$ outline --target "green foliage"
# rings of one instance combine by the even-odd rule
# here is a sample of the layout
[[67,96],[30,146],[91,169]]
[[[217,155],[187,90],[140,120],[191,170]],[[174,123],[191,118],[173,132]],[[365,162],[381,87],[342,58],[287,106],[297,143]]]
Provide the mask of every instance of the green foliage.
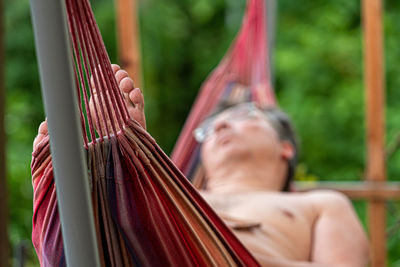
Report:
[[[363,178],[365,147],[363,61],[363,43],[360,19],[360,1],[337,0],[333,1],[304,1],[280,0],[274,65],[276,90],[280,104],[293,118],[301,140],[300,166],[298,176],[302,180],[356,180]],[[177,0],[155,1],[140,1],[140,19],[145,99],[148,129],[168,154],[171,150],[202,82],[223,56],[239,27],[245,4],[245,0]],[[23,240],[30,240],[32,209],[32,190],[29,165],[33,139],[36,134],[39,123],[44,119],[29,11],[29,0],[5,0],[6,14],[6,67],[7,109],[6,120],[7,138],[8,182],[10,205],[10,237],[13,247]],[[400,115],[397,111],[400,97],[400,79],[397,61],[400,56],[399,40],[400,22],[398,15],[400,11],[400,1],[386,0],[384,21],[387,100],[387,139],[390,143],[400,132]],[[113,2],[108,0],[91,0],[112,62],[117,61]],[[394,266],[399,263],[400,240],[393,234],[388,241],[390,263]],[[393,154],[388,163],[388,179],[397,180],[400,174],[400,154]],[[389,203],[388,229],[393,233],[398,231],[398,203]],[[365,203],[355,203],[360,217],[365,217]]]
[[29,164],[31,157],[32,143],[38,124],[43,118],[42,106],[40,94],[39,80],[36,63],[32,30],[29,13],[29,1],[6,1],[5,5],[6,9],[5,23],[6,39],[6,90],[7,95],[6,104],[7,157],[7,165],[10,212],[10,221],[9,230],[11,243],[15,246],[21,241],[30,239],[32,214],[32,189]]
[[[281,1],[281,8],[276,48],[276,85],[278,97],[282,106],[291,114],[301,137],[302,146],[301,161],[307,162],[308,170],[322,179],[344,179],[353,180],[358,179],[362,176],[364,147],[363,110],[362,54],[359,12],[360,8],[356,1],[336,1],[328,5],[324,2],[313,1],[305,5],[299,2],[295,4],[289,1]],[[349,150],[349,144],[353,145]],[[284,12],[286,6],[288,10]]]

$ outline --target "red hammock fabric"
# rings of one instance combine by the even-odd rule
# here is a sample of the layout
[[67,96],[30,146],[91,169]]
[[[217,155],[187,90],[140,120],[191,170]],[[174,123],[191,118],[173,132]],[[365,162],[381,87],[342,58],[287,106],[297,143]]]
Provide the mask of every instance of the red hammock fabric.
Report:
[[241,28],[235,40],[227,53],[219,64],[204,83],[201,88],[194,105],[176,144],[171,157],[178,168],[191,180],[201,180],[203,174],[199,162],[200,147],[193,137],[193,131],[217,105],[220,101],[239,102],[253,101],[258,103],[262,106],[275,106],[276,102],[270,78],[267,39],[267,30],[265,9],[265,0],[248,0],[246,9]]
[[[152,138],[137,122],[130,119],[124,101],[117,84],[88,0],[66,0],[67,13],[76,69],[76,78],[80,104],[83,137],[87,155],[88,171],[95,217],[97,238],[99,245],[102,266],[258,266],[257,262],[201,197],[188,181],[163,152]],[[31,165],[34,194],[34,208],[32,240],[42,266],[66,266],[65,260],[53,173],[53,169],[48,136],[35,148]],[[93,85],[89,80],[92,75]]]

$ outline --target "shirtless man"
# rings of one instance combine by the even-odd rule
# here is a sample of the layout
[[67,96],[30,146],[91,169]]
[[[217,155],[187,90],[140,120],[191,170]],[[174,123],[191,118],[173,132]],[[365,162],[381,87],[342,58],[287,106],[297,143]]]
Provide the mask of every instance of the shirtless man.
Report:
[[289,119],[283,112],[275,109],[262,110],[250,103],[244,103],[227,109],[210,118],[196,131],[201,133],[199,140],[203,143],[201,153],[202,162],[208,178],[207,186],[202,195],[214,209],[227,223],[242,242],[263,266],[313,267],[322,266],[359,267],[368,265],[368,241],[350,202],[345,196],[338,192],[317,190],[305,193],[284,192],[288,186],[288,179],[292,178],[294,168],[293,159],[296,155],[296,143]]
[[[202,194],[207,201],[224,220],[242,242],[263,266],[290,267],[321,267],[325,266],[356,267],[363,267],[368,265],[368,241],[349,200],[342,194],[331,191],[313,191],[305,193],[291,193],[282,191],[287,183],[288,176],[293,168],[291,161],[296,154],[296,145],[288,123],[282,113],[276,110],[262,111],[252,104],[247,103],[232,107],[210,118],[197,132],[201,131],[199,139],[202,143],[202,162],[208,178],[207,188]],[[143,97],[139,89],[135,88],[127,73],[114,64],[113,69],[128,106],[129,114],[145,127],[143,107]],[[43,122],[39,128],[39,133],[34,142],[34,148],[47,133],[47,124]]]

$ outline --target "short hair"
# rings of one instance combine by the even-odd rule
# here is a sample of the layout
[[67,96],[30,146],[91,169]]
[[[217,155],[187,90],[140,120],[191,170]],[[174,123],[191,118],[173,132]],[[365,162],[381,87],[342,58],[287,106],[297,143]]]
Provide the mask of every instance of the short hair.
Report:
[[[297,159],[299,147],[297,135],[294,129],[293,125],[289,116],[285,112],[280,109],[276,107],[268,106],[270,107],[261,107],[255,104],[259,109],[267,118],[273,127],[281,141],[287,141],[291,143],[294,149],[294,154],[292,158],[288,160],[288,170],[284,185],[281,191],[290,191],[290,184],[294,179],[297,162]],[[221,101],[217,106],[214,111],[207,117],[213,117],[222,112],[230,108],[243,104],[252,102],[244,102]]]

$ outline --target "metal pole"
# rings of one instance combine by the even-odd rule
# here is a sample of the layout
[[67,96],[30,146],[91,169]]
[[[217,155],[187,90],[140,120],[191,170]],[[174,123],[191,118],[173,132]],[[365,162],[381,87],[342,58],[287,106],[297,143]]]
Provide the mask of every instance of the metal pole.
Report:
[[268,44],[267,42],[268,48],[268,58],[270,73],[270,79],[273,86],[275,83],[275,76],[274,61],[275,59],[274,54],[276,39],[277,15],[278,16],[277,10],[278,8],[277,1],[275,0],[266,0],[266,11],[265,15],[267,16],[267,29],[266,27],[267,32]]
[[73,76],[72,56],[66,21],[66,12],[64,0],[31,0],[31,9],[42,88],[42,92],[47,116],[55,179],[57,196],[67,265],[76,267],[99,266],[99,257],[94,225],[93,213],[87,176],[87,170],[79,121],[76,89]]
[[13,267],[25,267],[26,265],[26,261],[28,257],[28,247],[29,241],[24,240],[20,242],[14,248],[14,260]]

